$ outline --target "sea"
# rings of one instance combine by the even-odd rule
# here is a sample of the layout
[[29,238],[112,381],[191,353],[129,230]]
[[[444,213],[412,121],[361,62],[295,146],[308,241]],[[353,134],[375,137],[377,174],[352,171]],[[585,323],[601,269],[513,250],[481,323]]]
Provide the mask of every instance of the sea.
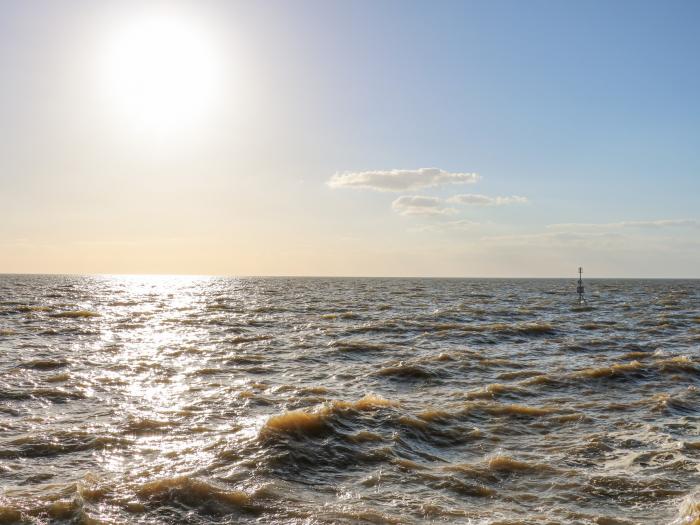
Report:
[[238,278],[163,276],[84,276],[0,275],[0,524],[379,524],[564,525],[700,524],[700,280],[586,280],[587,305],[576,302],[576,279]]

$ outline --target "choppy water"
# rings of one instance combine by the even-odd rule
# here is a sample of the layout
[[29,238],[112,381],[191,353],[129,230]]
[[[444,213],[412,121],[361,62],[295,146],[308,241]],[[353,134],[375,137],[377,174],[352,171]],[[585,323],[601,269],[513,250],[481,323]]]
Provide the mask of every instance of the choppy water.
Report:
[[588,281],[590,309],[573,309],[574,280],[458,280],[0,276],[0,523],[345,523],[596,524],[600,525],[700,523],[700,386],[700,281]]

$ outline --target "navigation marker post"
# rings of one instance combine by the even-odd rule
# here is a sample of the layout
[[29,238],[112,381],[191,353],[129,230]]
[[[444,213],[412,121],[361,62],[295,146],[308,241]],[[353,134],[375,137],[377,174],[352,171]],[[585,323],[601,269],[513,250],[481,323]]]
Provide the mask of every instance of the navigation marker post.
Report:
[[582,267],[579,267],[578,271],[579,273],[579,277],[577,287],[578,300],[579,304],[587,304],[584,293],[584,286],[582,280]]

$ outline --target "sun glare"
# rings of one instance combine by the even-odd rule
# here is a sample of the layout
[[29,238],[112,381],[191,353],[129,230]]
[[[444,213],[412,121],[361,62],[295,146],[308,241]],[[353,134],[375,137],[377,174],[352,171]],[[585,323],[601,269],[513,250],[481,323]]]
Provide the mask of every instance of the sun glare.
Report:
[[140,16],[119,27],[109,36],[104,50],[99,58],[101,91],[106,100],[106,106],[141,133],[163,135],[183,132],[200,124],[212,113],[221,88],[221,64],[211,35],[192,20],[179,13],[148,13]]

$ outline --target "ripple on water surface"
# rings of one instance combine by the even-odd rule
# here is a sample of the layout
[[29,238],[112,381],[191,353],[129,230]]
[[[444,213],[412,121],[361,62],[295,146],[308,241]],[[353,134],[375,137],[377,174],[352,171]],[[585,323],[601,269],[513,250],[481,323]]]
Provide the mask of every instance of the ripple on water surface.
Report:
[[578,309],[572,302],[572,281],[551,280],[366,279],[0,276],[0,523],[280,523],[325,523],[608,524],[700,524],[700,283],[696,281],[590,281],[590,307]]

